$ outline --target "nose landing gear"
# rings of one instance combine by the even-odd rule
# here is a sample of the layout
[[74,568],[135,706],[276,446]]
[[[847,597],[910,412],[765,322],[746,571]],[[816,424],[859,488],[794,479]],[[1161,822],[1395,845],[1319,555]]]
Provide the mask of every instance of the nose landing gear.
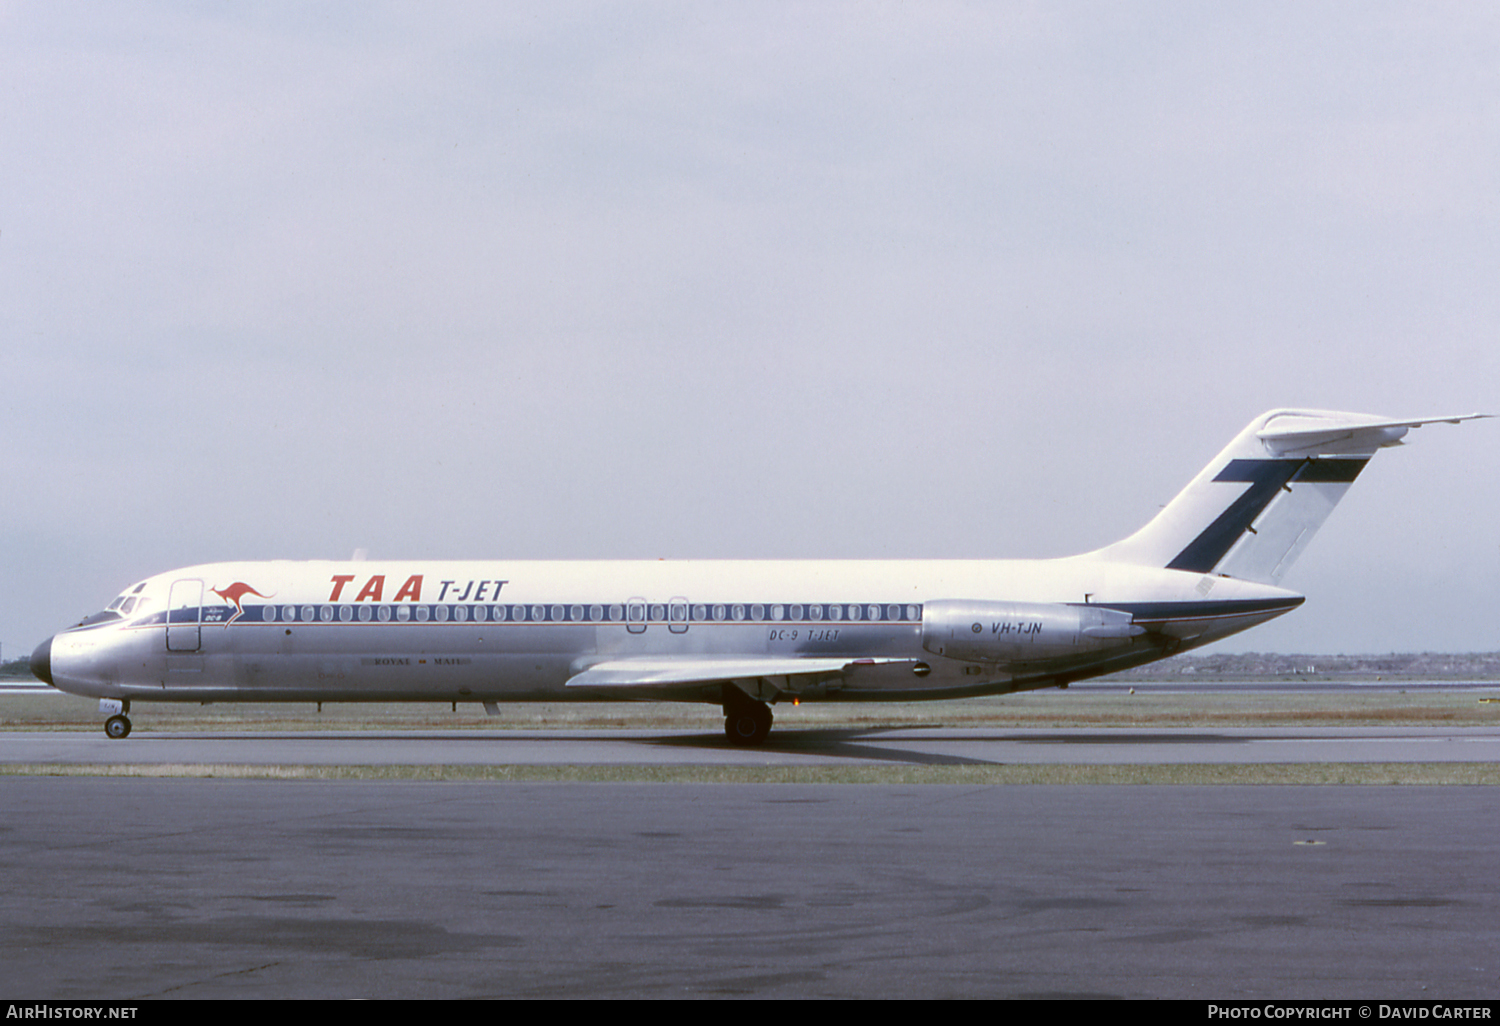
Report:
[[131,721],[126,714],[129,710],[129,700],[100,699],[100,712],[110,714],[104,724],[104,731],[107,737],[113,740],[122,739],[129,736],[132,726]]

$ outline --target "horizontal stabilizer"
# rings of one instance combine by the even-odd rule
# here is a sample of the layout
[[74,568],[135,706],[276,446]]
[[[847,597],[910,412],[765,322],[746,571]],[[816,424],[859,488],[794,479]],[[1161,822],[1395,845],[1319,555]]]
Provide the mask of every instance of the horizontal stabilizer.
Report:
[[1402,444],[1401,440],[1411,428],[1433,423],[1456,423],[1490,416],[1483,414],[1452,415],[1400,420],[1366,415],[1317,411],[1289,411],[1272,417],[1256,434],[1271,455],[1279,457],[1372,453],[1379,448]]

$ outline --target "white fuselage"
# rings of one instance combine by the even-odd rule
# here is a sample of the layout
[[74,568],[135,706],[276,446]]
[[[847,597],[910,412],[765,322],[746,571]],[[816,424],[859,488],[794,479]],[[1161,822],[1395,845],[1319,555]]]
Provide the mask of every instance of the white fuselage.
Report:
[[[120,597],[112,609],[50,639],[49,679],[62,690],[103,698],[196,701],[494,701],[643,698],[717,702],[719,681],[761,679],[760,697],[865,699],[938,697],[1051,686],[1137,664],[1227,636],[1287,611],[1303,600],[1282,588],[1223,577],[1115,563],[1086,557],[1040,561],[245,562],[191,567],[149,578]],[[688,666],[654,683],[648,674],[626,681],[630,667]],[[607,666],[623,682],[615,686],[583,674]],[[939,633],[958,631],[944,617],[978,636],[945,643]]]

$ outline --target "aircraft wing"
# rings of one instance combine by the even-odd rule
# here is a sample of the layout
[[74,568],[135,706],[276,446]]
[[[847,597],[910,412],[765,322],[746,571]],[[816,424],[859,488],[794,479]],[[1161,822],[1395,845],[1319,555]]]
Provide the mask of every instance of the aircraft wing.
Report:
[[721,657],[703,656],[671,658],[656,657],[616,659],[597,663],[566,681],[567,688],[640,688],[644,689],[782,677],[803,679],[841,675],[862,667],[889,664],[915,665],[917,660],[891,657],[864,658],[836,657]]

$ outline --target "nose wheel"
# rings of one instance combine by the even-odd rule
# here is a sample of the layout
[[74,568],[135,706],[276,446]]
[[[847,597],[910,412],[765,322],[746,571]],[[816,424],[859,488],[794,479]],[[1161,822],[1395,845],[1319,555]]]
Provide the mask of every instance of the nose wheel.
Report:
[[104,732],[109,739],[116,740],[128,737],[131,731],[132,725],[127,715],[130,709],[130,699],[121,699],[101,698],[99,704],[99,713],[109,715],[104,724]]

